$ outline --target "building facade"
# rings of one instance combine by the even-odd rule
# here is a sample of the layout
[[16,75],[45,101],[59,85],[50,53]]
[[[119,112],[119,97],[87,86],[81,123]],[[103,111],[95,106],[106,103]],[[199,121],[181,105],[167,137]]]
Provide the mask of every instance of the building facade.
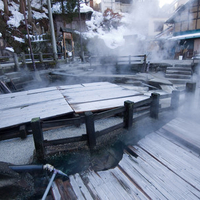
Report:
[[191,0],[186,3],[177,9],[177,10],[165,23],[173,25],[173,36],[169,39],[174,40],[176,40],[179,45],[179,49],[177,46],[176,55],[174,56],[182,55],[186,58],[190,58],[194,56],[195,54],[200,53],[200,0]]

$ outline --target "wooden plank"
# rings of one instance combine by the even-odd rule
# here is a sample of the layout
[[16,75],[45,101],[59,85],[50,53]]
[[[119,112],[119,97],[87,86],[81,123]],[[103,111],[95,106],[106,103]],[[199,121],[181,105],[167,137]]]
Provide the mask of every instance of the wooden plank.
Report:
[[[194,187],[200,190],[200,172],[199,167],[200,163],[200,159],[195,156],[192,154],[186,151],[174,144],[169,141],[168,141],[157,134],[151,134],[147,136],[148,140],[146,139],[139,141],[138,145],[157,158],[161,162],[171,170],[175,173],[177,174]],[[167,147],[165,148],[162,147]]]
[[[138,165],[137,159],[136,159],[133,157],[126,154],[124,154],[122,159],[119,164],[120,170],[122,170],[124,174],[125,173],[126,173],[130,180],[135,184],[137,188],[147,196],[147,199],[167,199],[151,182],[149,178],[148,180],[148,174],[142,171],[142,173],[139,171],[138,171],[136,166]],[[131,163],[127,161],[131,159]],[[139,167],[140,169],[140,166]]]
[[136,103],[140,101],[146,100],[150,97],[142,95],[140,96],[136,96],[124,97],[117,99],[112,99],[104,100],[100,101],[76,104],[70,104],[70,105],[75,112],[78,113],[87,111],[91,111],[102,110],[114,108],[122,106],[124,106],[124,101],[128,100],[133,102]]
[[102,182],[99,178],[99,180],[94,178],[91,171],[90,170],[87,174],[86,180],[87,179],[88,181],[86,182],[85,180],[85,183],[89,191],[91,191],[93,198],[94,199],[100,199],[104,200],[109,199],[106,195],[106,191],[104,191],[102,187],[103,185],[102,186]]
[[84,87],[79,87],[71,89],[68,89],[62,90],[62,92],[64,95],[68,95],[66,94],[74,95],[72,94],[79,95],[76,93],[82,93],[82,94],[89,91],[94,92],[100,90],[107,90],[111,89],[109,90],[116,89],[125,89],[115,84],[105,84],[107,85],[103,84],[105,85],[100,85]]
[[70,183],[73,188],[74,191],[77,197],[77,199],[81,200],[85,200],[85,199],[89,200],[93,200],[92,195],[91,197],[90,193],[83,182],[79,174],[75,174],[75,175],[72,176],[71,174],[70,179]]
[[100,175],[92,171],[91,174],[91,175],[93,178],[92,180],[96,182],[98,187],[102,188],[104,191],[108,199],[113,199],[114,196],[116,199],[117,200],[123,199],[123,196],[119,195],[121,194],[116,193],[116,189],[114,187],[110,182],[109,179],[110,181],[109,177],[106,178],[109,178],[105,181],[99,176]]
[[18,107],[22,109],[27,106],[29,106],[33,104],[37,104],[50,101],[53,100],[59,99],[63,99],[63,98],[62,94],[58,91],[54,90],[56,91],[52,91],[43,93],[37,93],[29,95],[18,96],[14,97],[14,96],[10,98],[0,99],[0,110],[8,109],[12,108],[16,108]]
[[200,129],[200,125],[196,123],[191,121],[192,120],[184,119],[177,118],[173,120],[169,122],[169,123],[162,127],[163,129],[168,131],[177,136],[184,139],[185,140],[196,146],[200,148],[200,135],[199,131]]
[[42,119],[47,119],[45,118],[53,117],[73,112],[73,111],[66,101],[63,99],[55,99],[57,100],[52,100],[47,102],[36,104],[29,106],[28,106],[21,108],[14,108],[5,110],[1,110],[1,114],[0,127],[1,128],[9,127],[14,125],[21,124],[29,122],[32,118],[39,117]]
[[86,102],[90,102],[103,100],[119,98],[124,97],[128,97],[132,96],[141,95],[141,93],[135,91],[131,91],[119,88],[115,89],[112,89],[112,91],[109,87],[108,89],[96,90],[80,92],[76,93],[72,93],[68,94],[69,93],[62,92],[63,95],[70,104],[81,103]]
[[126,188],[127,192],[132,196],[132,198],[136,199],[140,198],[138,199],[146,199],[147,197],[148,196],[144,196],[146,195],[140,191],[130,180],[118,167],[116,167],[112,170],[112,174],[116,177],[118,177],[118,180],[123,183],[125,182],[125,185],[128,185],[129,188]]
[[152,156],[147,152],[138,147],[137,146],[135,151],[134,152],[140,157],[137,157],[137,160],[139,167],[136,169],[141,171],[141,173],[146,173],[146,178],[153,183],[158,190],[162,193],[169,199],[199,199],[196,197],[200,195],[200,191],[197,190],[172,171],[160,162],[159,163],[157,156],[156,158]]
[[122,173],[118,167],[116,167],[116,168],[105,171],[99,172],[97,173],[105,183],[109,183],[108,187],[110,188],[109,185],[112,184],[115,190],[112,190],[113,194],[113,195],[111,198],[111,199],[116,198],[116,197],[119,192],[123,199],[142,199],[146,198],[142,192],[135,187],[131,181]]

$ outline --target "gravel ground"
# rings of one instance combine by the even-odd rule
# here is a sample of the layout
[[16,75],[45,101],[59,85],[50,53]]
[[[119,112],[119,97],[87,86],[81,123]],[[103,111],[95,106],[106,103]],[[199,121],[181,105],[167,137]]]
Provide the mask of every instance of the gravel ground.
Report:
[[[29,135],[27,138],[22,140],[21,138],[11,139],[10,140],[0,141],[0,161],[7,162],[18,165],[31,163],[32,159],[34,150],[34,141],[32,135]],[[65,127],[47,131],[44,132],[44,139],[50,140],[70,137],[81,136],[81,135],[86,133],[85,125],[83,124],[79,127],[72,126],[68,127]],[[122,122],[122,118],[117,117],[113,117],[108,120],[106,119],[96,121],[95,126],[95,130],[98,131],[116,124]]]

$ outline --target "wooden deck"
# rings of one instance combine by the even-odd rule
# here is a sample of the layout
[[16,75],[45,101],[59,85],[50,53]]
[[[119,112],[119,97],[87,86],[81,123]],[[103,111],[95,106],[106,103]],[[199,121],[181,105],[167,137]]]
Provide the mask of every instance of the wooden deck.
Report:
[[[178,199],[191,200],[200,199],[200,162],[199,153],[193,151],[190,147],[195,146],[199,147],[200,135],[199,131],[200,125],[197,124],[187,119],[176,118],[164,126],[159,130],[146,136],[146,137],[139,141],[137,145],[129,147],[129,153],[125,151],[123,157],[116,168],[110,170],[97,172],[93,171],[89,171],[79,174],[71,175],[69,181],[63,182],[60,180],[56,180],[54,184],[53,190],[56,197],[60,196],[62,200],[66,198],[69,199],[103,199],[101,200],[109,199],[113,200],[132,199]],[[167,130],[169,134],[165,134]],[[185,142],[184,144],[183,141],[187,142],[187,146]]]
[[53,117],[59,117],[73,112],[78,113],[89,111],[95,111],[109,109],[121,106],[123,106],[125,100],[130,100],[136,102],[150,98],[142,94],[133,90],[129,90],[115,84],[107,82],[98,82],[96,83],[89,83],[85,84],[69,85],[65,86],[44,88],[27,91],[20,92],[0,95],[0,129],[24,124],[30,122],[32,118],[39,117],[42,119],[49,119]]

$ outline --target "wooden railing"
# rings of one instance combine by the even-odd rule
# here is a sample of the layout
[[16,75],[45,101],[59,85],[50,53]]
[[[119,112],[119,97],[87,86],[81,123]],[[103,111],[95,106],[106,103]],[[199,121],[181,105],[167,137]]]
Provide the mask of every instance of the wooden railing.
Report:
[[141,72],[145,72],[146,70],[147,64],[146,60],[147,56],[145,54],[143,55],[136,55],[122,56],[118,56],[117,59],[117,66],[126,65],[138,64],[142,65],[142,68],[140,70]]
[[[106,111],[98,113],[87,112],[80,116],[79,115],[68,119],[50,120],[51,121],[41,120],[38,118],[32,119],[31,122],[15,127],[5,130],[1,129],[0,140],[10,139],[17,137],[26,138],[29,133],[33,135],[35,145],[36,153],[39,160],[44,159],[46,153],[45,149],[49,147],[56,148],[57,145],[72,143],[72,144],[76,145],[76,142],[80,142],[83,141],[87,143],[89,148],[91,149],[95,148],[97,139],[102,136],[110,133],[114,131],[120,131],[131,129],[132,123],[142,119],[149,116],[158,120],[160,112],[172,110],[175,112],[185,101],[188,101],[187,94],[190,93],[194,93],[196,88],[196,83],[186,83],[186,90],[180,91],[175,90],[170,94],[164,95],[160,95],[156,93],[152,93],[151,97],[145,100],[136,103],[128,101],[124,101],[124,106]],[[79,126],[84,123],[86,127],[85,134],[76,137],[59,139],[55,140],[44,140],[43,135],[43,131],[48,130],[53,128],[69,126],[71,125],[75,126]],[[104,129],[105,130],[97,131],[95,129],[95,121],[111,117],[116,115],[123,116],[122,122],[118,124]],[[163,108],[161,106],[161,101],[166,99],[167,97],[169,101],[169,105]],[[184,95],[186,97],[180,99],[180,95]]]
[[[9,67],[13,67],[16,69],[14,70],[19,70],[20,66],[23,65],[34,63],[32,61],[31,55],[29,54],[22,53],[18,55],[19,54],[14,53],[13,56],[0,56],[0,69],[6,68]],[[38,52],[38,54],[33,54],[33,60],[36,64],[37,63],[54,62],[53,53],[46,53]]]
[[[72,119],[64,120],[49,121],[41,122],[40,118],[36,118],[31,121],[32,133],[34,137],[35,146],[37,158],[40,160],[43,160],[46,154],[46,147],[56,148],[57,145],[62,145],[71,143],[75,146],[77,142],[85,141],[88,145],[91,150],[96,147],[97,139],[102,136],[114,132],[112,131],[127,130],[131,129],[133,123],[145,117],[149,116],[152,118],[158,119],[160,112],[168,110],[173,110],[175,111],[178,107],[180,103],[180,91],[173,91],[171,95],[160,96],[158,93],[154,93],[147,99],[136,103],[129,101],[125,101],[123,107],[121,107],[99,113],[85,112],[84,116],[78,117]],[[50,128],[51,127],[71,125],[80,125],[81,123],[85,123],[86,129],[86,134],[76,137],[59,139],[55,140],[43,140],[43,133],[42,129]],[[122,122],[110,127],[104,129],[100,131],[95,131],[95,121],[97,120],[111,117],[116,115],[124,116]],[[169,106],[161,109],[160,99],[168,98],[172,98]],[[64,148],[63,151],[67,151]],[[56,150],[52,152],[56,153]]]

